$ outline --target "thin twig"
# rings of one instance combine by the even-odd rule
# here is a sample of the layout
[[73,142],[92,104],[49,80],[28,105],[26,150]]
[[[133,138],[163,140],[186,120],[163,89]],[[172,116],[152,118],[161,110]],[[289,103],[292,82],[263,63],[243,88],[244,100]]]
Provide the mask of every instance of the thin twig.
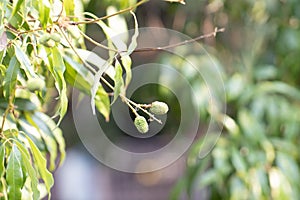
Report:
[[[149,112],[145,109],[143,108],[138,104],[134,102],[126,97],[125,97],[128,102],[135,106],[137,108],[141,110],[149,116],[150,116],[150,118],[156,121],[160,124],[162,124],[162,121],[156,118],[153,114]],[[124,96],[120,94],[121,97],[124,97]]]
[[160,51],[165,50],[176,47],[184,45],[207,38],[211,37],[215,37],[217,33],[226,31],[225,30],[225,28],[220,28],[220,29],[216,27],[214,31],[208,34],[202,35],[195,38],[189,39],[191,40],[186,40],[181,42],[169,45],[160,47],[154,47],[144,48],[136,49],[132,52],[139,52],[156,51]]
[[94,40],[79,29],[78,29],[81,35],[89,41],[97,46],[98,46],[109,51],[112,51],[118,53],[118,50],[112,49],[106,46],[101,44]]
[[70,25],[88,24],[96,23],[96,22],[104,20],[117,15],[122,14],[126,12],[128,12],[135,9],[137,7],[145,3],[150,0],[143,0],[134,5],[125,9],[119,11],[110,15],[107,15],[99,18],[88,20],[90,21],[85,21],[73,22],[69,22]]
[[83,63],[84,64],[88,67],[88,69],[92,71],[94,73],[96,73],[96,70],[90,65],[82,58],[81,57],[67,37],[67,36],[61,28],[60,26],[59,29],[61,32],[63,36],[66,40],[70,46],[71,48],[77,56]]

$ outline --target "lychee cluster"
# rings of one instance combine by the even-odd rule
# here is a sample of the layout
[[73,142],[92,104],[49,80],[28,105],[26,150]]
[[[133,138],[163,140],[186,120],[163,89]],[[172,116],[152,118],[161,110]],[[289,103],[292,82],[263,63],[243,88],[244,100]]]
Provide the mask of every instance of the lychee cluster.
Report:
[[[167,104],[163,102],[157,101],[155,101],[150,104],[146,105],[139,105],[139,106],[147,108],[149,108],[150,113],[146,112],[146,114],[150,115],[150,119],[152,115],[152,114],[157,115],[163,115],[167,113],[169,109]],[[148,132],[149,128],[147,120],[145,119],[146,118],[137,114],[136,119],[135,117],[134,124],[135,126],[139,132],[144,134],[144,133]]]

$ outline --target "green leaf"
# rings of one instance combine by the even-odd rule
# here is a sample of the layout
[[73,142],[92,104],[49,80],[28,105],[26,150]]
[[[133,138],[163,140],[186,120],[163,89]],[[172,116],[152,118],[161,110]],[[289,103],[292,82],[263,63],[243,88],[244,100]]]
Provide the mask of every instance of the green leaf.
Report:
[[38,179],[38,175],[34,168],[33,169],[33,164],[31,160],[31,157],[26,147],[25,147],[19,142],[15,140],[16,141],[14,141],[21,153],[22,159],[23,157],[22,161],[25,167],[29,177],[31,181],[31,190],[33,194],[33,200],[38,200],[40,196],[40,191],[39,193],[38,186],[39,182]]
[[98,111],[104,116],[106,121],[109,121],[110,109],[110,101],[109,97],[107,93],[103,88],[101,85],[100,85],[96,94],[95,99],[95,105]]
[[132,54],[132,52],[136,49],[137,45],[137,38],[139,34],[138,24],[137,19],[134,13],[135,12],[130,12],[133,16],[135,24],[135,29],[134,29],[135,31],[133,37],[132,35],[131,43],[129,45],[127,53],[128,55]]
[[126,73],[125,84],[125,89],[128,86],[132,78],[132,74],[131,69],[132,62],[130,56],[126,55],[125,55],[121,57],[121,60],[124,67]]
[[60,104],[57,113],[60,117],[58,123],[59,125],[65,114],[66,114],[68,105],[67,90],[66,82],[64,77],[65,67],[62,56],[57,47],[53,47],[53,48],[47,50],[51,53],[49,60],[50,62],[49,70],[54,78],[56,82],[56,86],[58,90],[59,94]]
[[21,6],[24,1],[25,0],[14,0],[13,3],[13,9],[9,20],[10,22],[12,18],[15,17],[16,13],[19,11]]
[[23,186],[23,176],[21,162],[21,155],[18,149],[14,144],[12,148],[11,152],[8,158],[8,161],[6,171],[6,178],[8,186],[8,198],[10,199],[17,200],[21,200],[21,190]]
[[57,126],[53,120],[45,114],[40,112],[37,112],[34,114],[46,123],[48,127],[51,131],[55,138],[55,139],[59,146],[60,157],[60,161],[59,165],[61,165],[65,159],[66,154],[65,149],[65,140],[64,140],[62,132],[60,128],[58,127]]
[[26,118],[28,122],[38,130],[47,148],[48,154],[49,152],[50,157],[49,161],[50,163],[49,167],[52,172],[55,168],[55,163],[57,156],[57,145],[53,135],[51,131],[44,121],[39,118],[40,117],[36,115],[36,113],[32,115],[27,113],[24,113]]
[[200,187],[204,187],[214,183],[219,179],[219,175],[218,175],[217,171],[213,170],[215,169],[211,169],[207,171],[201,175],[200,183]]
[[40,0],[38,4],[39,15],[39,19],[43,28],[45,29],[47,27],[48,23],[51,19],[50,14],[50,9],[51,5],[49,1],[47,0]]
[[256,143],[264,139],[265,135],[264,136],[265,130],[263,124],[258,121],[257,120],[248,110],[244,109],[240,109],[239,113],[238,114],[238,121],[240,125],[244,135],[245,135],[249,142]]
[[[100,83],[100,80],[104,72],[110,67],[111,67],[111,61],[107,61],[103,59],[99,56],[93,52],[87,50],[81,49],[77,49],[77,51],[81,56],[82,59],[98,68],[98,70],[95,75],[92,79],[91,83],[92,85],[89,93],[91,96],[91,105],[93,114],[97,113],[96,112],[95,110],[96,102],[95,104],[96,98],[95,100],[98,91],[100,87],[102,87]],[[90,80],[89,76],[86,77],[86,81],[90,82]],[[107,114],[104,114],[106,119],[107,119]],[[79,79],[81,78],[79,77],[78,77]],[[98,99],[99,101],[99,96]]]
[[29,142],[30,148],[31,151],[34,159],[34,162],[45,184],[46,189],[49,194],[49,198],[50,200],[51,196],[50,190],[54,184],[54,180],[52,174],[48,171],[47,166],[46,159],[45,159],[40,151],[30,138],[30,137],[25,134],[25,136]]
[[96,73],[94,78],[94,82],[91,90],[91,103],[93,114],[95,114],[95,98],[98,90],[101,86],[99,80],[100,82],[101,77],[104,72],[110,65],[110,63],[106,62],[105,65],[100,68]]
[[5,151],[5,146],[2,144],[1,143],[0,150],[0,178],[2,178],[5,172],[4,168],[5,169],[4,163],[5,161],[5,154],[6,156]]
[[[73,61],[68,57],[65,57],[66,69],[66,74],[65,76],[67,81],[82,92],[86,94],[91,95],[91,90],[93,82],[93,78],[91,74],[83,66]],[[109,121],[110,107],[110,102],[109,97],[107,93],[102,86],[103,85],[99,85],[97,92],[96,90],[95,99],[95,105],[98,111],[105,117],[106,121]]]
[[66,12],[66,15],[69,16],[74,16],[74,11],[75,7],[74,0],[64,0],[63,3],[64,8]]
[[276,163],[277,165],[285,175],[291,184],[291,185],[295,186],[300,187],[299,179],[300,177],[300,173],[299,166],[295,160],[296,159],[292,157],[288,154],[286,154],[281,152],[277,152],[276,159]]
[[11,93],[15,91],[15,89],[17,81],[17,76],[19,71],[19,67],[20,65],[15,56],[11,58],[9,65],[4,78],[4,84],[3,82],[4,88],[4,95],[8,100],[8,98],[13,95]]
[[232,148],[231,154],[232,156],[232,163],[238,173],[241,172],[243,173],[246,172],[247,166],[246,168],[246,164],[244,160],[241,156],[239,152],[233,147]]
[[[37,106],[28,99],[19,98],[15,98],[14,103],[14,105],[16,110],[25,111],[32,111],[37,110]],[[8,102],[4,99],[0,98],[0,108],[6,109],[8,105]]]
[[115,84],[114,87],[114,97],[112,103],[113,104],[121,93],[122,91],[123,93],[124,85],[124,84],[122,76],[123,71],[121,65],[118,60],[116,60],[115,69],[116,73],[114,79]]
[[[125,52],[127,51],[127,47],[125,43],[120,39],[121,35],[117,33],[109,27],[102,21],[97,21],[97,24],[101,27],[105,34],[108,41],[108,42],[112,42],[119,52]],[[93,14],[89,13],[84,13],[88,16],[97,19],[95,18],[99,18]],[[113,53],[110,57],[111,58],[113,57]]]
[[248,191],[249,191],[242,180],[235,174],[230,178],[229,183],[230,195],[231,199],[230,197],[231,200],[249,199]]
[[24,50],[23,50],[16,44],[15,46],[14,44],[15,54],[17,59],[21,65],[21,66],[28,75],[28,72],[30,76],[35,77],[36,75],[34,71],[33,65],[32,67],[29,57],[26,54]]

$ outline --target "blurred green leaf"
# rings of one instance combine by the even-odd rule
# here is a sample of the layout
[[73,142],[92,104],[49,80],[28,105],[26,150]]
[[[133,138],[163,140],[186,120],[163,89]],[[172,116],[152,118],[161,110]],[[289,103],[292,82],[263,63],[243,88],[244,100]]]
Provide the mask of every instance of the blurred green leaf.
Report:
[[17,82],[17,77],[19,70],[20,65],[15,56],[13,57],[12,57],[9,63],[9,65],[6,72],[4,79],[3,88],[4,86],[4,96],[8,99],[15,94],[10,94],[15,91],[15,89]]
[[15,46],[14,44],[15,54],[17,59],[21,65],[21,67],[26,71],[24,72],[29,73],[30,76],[35,77],[36,75],[34,71],[33,65],[32,67],[29,57],[28,57],[25,52],[27,51],[22,50],[20,46],[16,44]]
[[60,158],[59,166],[60,165],[61,165],[65,159],[66,154],[65,149],[65,143],[61,129],[57,126],[53,120],[45,114],[40,112],[36,112],[35,115],[44,122],[47,126],[50,132],[54,137],[59,146]]
[[66,15],[69,16],[74,16],[74,12],[75,8],[74,0],[64,0],[63,2],[63,6],[66,12]]
[[241,179],[237,177],[235,173],[230,179],[229,181],[230,197],[231,200],[245,200],[249,199],[248,193],[248,189],[247,188]]
[[14,144],[12,147],[12,149],[8,158],[6,172],[6,178],[8,186],[8,198],[11,199],[17,200],[21,200],[21,190],[23,186],[23,175],[22,171],[21,160],[22,160],[21,155],[18,149]]
[[200,187],[204,187],[209,185],[219,180],[219,175],[217,171],[213,169],[210,169],[204,173],[200,176]]
[[43,1],[38,1],[39,21],[40,19],[41,24],[44,29],[47,27],[49,21],[51,20],[50,15],[50,9],[51,5],[49,1],[50,0],[41,0]]
[[5,170],[5,168],[4,164],[6,155],[5,148],[4,144],[1,144],[0,147],[0,179],[2,178],[5,172],[4,168]]
[[232,163],[235,168],[237,172],[238,173],[242,173],[244,176],[246,172],[247,168],[247,166],[245,161],[240,154],[240,152],[238,152],[236,148],[232,147],[231,152],[231,159]]
[[[28,99],[19,98],[15,98],[14,102],[15,108],[16,110],[25,111],[32,111],[37,110],[37,106],[32,102]],[[0,98],[0,108],[6,109],[8,105],[8,102],[4,99]]]
[[[292,157],[288,154],[278,151],[276,154],[276,163],[277,165],[284,173],[287,178],[292,185],[294,187],[299,188],[300,186],[299,180],[300,176],[299,165],[293,157]],[[300,194],[299,192],[298,194]]]
[[261,81],[269,80],[274,79],[277,77],[278,73],[278,71],[275,66],[271,65],[261,65],[263,66],[258,66],[256,70],[254,72],[255,74],[254,75],[256,79],[256,80]]
[[17,0],[13,1],[13,9],[9,20],[10,22],[12,18],[16,16],[16,14],[20,9],[21,5],[23,4],[24,0]]
[[238,114],[238,121],[240,125],[243,132],[248,139],[249,142],[256,143],[260,141],[265,137],[264,134],[264,128],[263,124],[259,123],[249,111],[241,108]]

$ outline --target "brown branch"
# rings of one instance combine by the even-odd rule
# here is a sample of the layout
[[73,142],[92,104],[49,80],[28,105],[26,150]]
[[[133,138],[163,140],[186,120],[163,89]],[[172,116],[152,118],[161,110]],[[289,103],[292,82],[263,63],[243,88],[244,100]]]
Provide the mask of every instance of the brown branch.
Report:
[[99,18],[93,19],[91,19],[87,21],[71,22],[68,23],[71,25],[76,25],[85,24],[89,24],[96,23],[96,22],[104,20],[114,16],[128,12],[133,10],[137,7],[145,3],[150,0],[143,0],[134,5],[125,9],[119,11],[110,15],[107,15]]

